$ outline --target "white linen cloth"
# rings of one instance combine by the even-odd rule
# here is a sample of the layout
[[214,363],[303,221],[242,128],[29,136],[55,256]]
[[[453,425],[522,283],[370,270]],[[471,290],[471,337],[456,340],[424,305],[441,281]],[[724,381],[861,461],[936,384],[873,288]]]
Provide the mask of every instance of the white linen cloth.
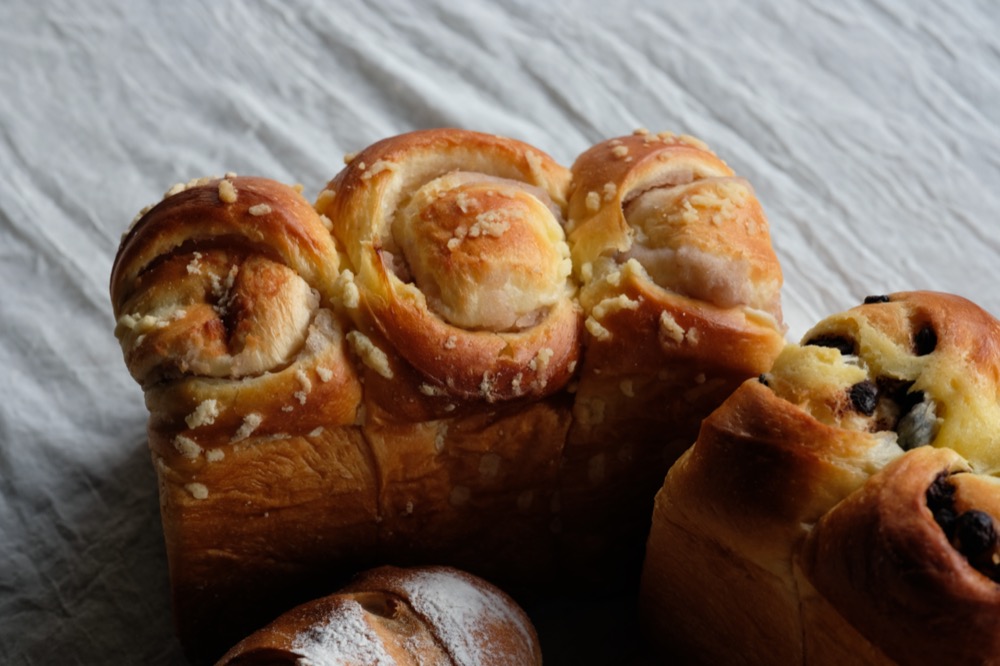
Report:
[[[960,293],[1000,315],[1000,239],[1000,12],[990,0],[718,1],[612,3],[604,0],[459,2],[275,0],[257,2],[5,0],[0,6],[0,518],[0,664],[177,664],[183,661],[172,634],[155,480],[145,444],[146,409],[115,342],[107,281],[120,236],[135,213],[178,181],[231,171],[302,183],[310,200],[342,166],[342,156],[383,137],[418,128],[454,126],[511,136],[534,144],[567,165],[592,143],[642,127],[688,133],[701,138],[753,184],[766,210],[785,276],[784,305],[791,340],[821,317],[856,304],[867,294],[922,288]],[[594,644],[585,653],[608,652],[613,630],[569,628]],[[564,663],[565,646],[553,641],[546,663]]]

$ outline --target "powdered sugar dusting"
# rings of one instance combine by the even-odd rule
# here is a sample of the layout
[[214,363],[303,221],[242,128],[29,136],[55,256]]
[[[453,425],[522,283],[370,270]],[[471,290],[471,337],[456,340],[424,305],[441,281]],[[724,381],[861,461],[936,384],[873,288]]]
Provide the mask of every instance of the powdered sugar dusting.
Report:
[[491,590],[479,588],[463,577],[452,572],[431,570],[415,572],[402,582],[412,608],[432,625],[439,639],[454,661],[465,666],[486,666],[497,661],[499,646],[491,644],[489,631],[491,626],[505,623],[520,630],[525,645],[530,645],[533,640],[523,618],[511,609],[510,602]]
[[296,663],[300,666],[343,666],[349,664],[370,664],[374,666],[395,666],[396,662],[385,649],[380,638],[371,626],[365,621],[365,614],[360,604],[352,600],[346,600],[336,606],[328,616],[325,624],[316,624],[299,633],[293,641],[291,647],[300,657]]

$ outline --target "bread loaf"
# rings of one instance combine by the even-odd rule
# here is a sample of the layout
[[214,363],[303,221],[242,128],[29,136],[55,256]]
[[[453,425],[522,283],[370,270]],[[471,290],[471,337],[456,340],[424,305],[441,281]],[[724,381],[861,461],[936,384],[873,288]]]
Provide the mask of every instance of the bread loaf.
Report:
[[112,298],[126,364],[145,391],[179,634],[192,655],[212,657],[283,610],[340,584],[356,571],[380,564],[448,564],[482,576],[519,595],[552,584],[620,585],[638,576],[653,494],[670,464],[694,437],[699,421],[738,383],[767,369],[783,343],[778,293],[782,279],[763,214],[749,186],[697,140],[669,135],[636,134],[596,145],[568,169],[531,145],[492,135],[448,129],[419,131],[379,141],[353,156],[310,206],[295,189],[269,180],[234,176],[191,182],[144,213],[124,238],[112,275]]
[[216,666],[245,666],[266,664],[270,666],[373,666],[393,664],[399,666],[541,666],[542,658],[536,633],[526,614],[508,595],[481,579],[448,567],[395,568],[383,567],[365,572],[339,592],[296,607],[234,646]]
[[806,334],[801,345],[788,345],[769,372],[746,382],[705,421],[696,444],[677,461],[657,495],[642,580],[641,613],[649,636],[665,653],[699,663],[906,664],[980,664],[1000,661],[997,520],[1000,516],[1000,489],[995,476],[1000,458],[996,425],[1000,418],[1000,323],[966,299],[938,293],[910,292],[870,298],[866,304],[824,320]]

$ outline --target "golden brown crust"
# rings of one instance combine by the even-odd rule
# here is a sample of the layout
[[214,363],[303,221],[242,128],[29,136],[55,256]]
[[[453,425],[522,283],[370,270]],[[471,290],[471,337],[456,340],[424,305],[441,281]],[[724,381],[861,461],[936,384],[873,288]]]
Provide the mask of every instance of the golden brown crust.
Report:
[[640,604],[650,635],[664,649],[699,655],[708,660],[747,663],[991,663],[1000,658],[995,625],[1000,594],[995,581],[1000,554],[995,535],[1000,486],[989,474],[995,469],[993,424],[1000,329],[994,319],[966,299],[931,292],[890,294],[824,320],[804,336],[804,346],[788,345],[769,372],[744,384],[705,421],[697,442],[673,467],[657,497],[644,570]]
[[817,524],[802,548],[803,568],[821,593],[861,632],[900,664],[966,664],[996,662],[1000,657],[1000,589],[995,582],[975,569],[964,555],[951,544],[928,506],[928,490],[939,476],[970,471],[965,460],[951,450],[922,447],[906,453],[869,480],[865,487],[838,505]]
[[[650,501],[670,465],[696,438],[700,421],[743,381],[768,369],[784,343],[779,301],[781,271],[770,244],[767,221],[749,186],[701,143],[686,136],[635,134],[601,142],[583,153],[573,165],[569,240],[581,285],[580,302],[585,315],[584,357],[580,365],[564,478],[563,507],[579,521],[564,521],[565,532],[582,534],[576,549],[595,547],[593,532],[603,533],[621,545],[635,544],[637,555],[648,528]],[[606,502],[597,491],[618,486],[615,502]],[[615,526],[596,530],[598,523]]]
[[542,657],[535,630],[524,612],[502,591],[483,580],[455,569],[440,567],[406,569],[383,567],[366,572],[336,594],[297,607],[234,646],[217,664],[223,666],[258,664],[294,664],[304,657],[312,662],[365,666],[376,663],[394,663],[400,665],[466,664],[470,666],[541,665]]
[[[587,579],[616,585],[637,575],[651,498],[671,460],[692,441],[698,421],[734,386],[765,368],[783,343],[775,291],[781,273],[755,245],[768,240],[765,221],[751,192],[712,155],[687,143],[657,140],[641,170],[624,176],[643,190],[616,203],[654,246],[682,254],[683,280],[662,285],[642,267],[648,256],[602,256],[585,272],[573,266],[566,226],[585,239],[595,225],[568,217],[570,171],[526,143],[464,130],[427,130],[383,140],[352,157],[310,208],[295,189],[258,178],[205,179],[180,188],[143,215],[126,236],[111,279],[119,336],[130,372],[143,385],[150,414],[149,441],[160,482],[163,518],[179,634],[190,653],[204,657],[274,613],[309,597],[311,575],[328,589],[362,564],[453,564],[529,595],[542,585]],[[705,161],[703,180],[670,188],[648,167],[656,154],[668,155],[670,164]],[[676,241],[660,239],[659,209],[690,204],[695,212]],[[739,224],[703,247],[694,226]],[[699,292],[694,273],[737,265]],[[585,166],[579,180],[617,166]],[[754,305],[766,293],[768,313]]]
[[[566,386],[579,351],[580,320],[570,276],[570,261],[562,230],[568,172],[539,150],[513,140],[463,130],[427,130],[385,139],[357,154],[321,195],[317,208],[334,222],[333,232],[347,256],[359,302],[353,312],[357,326],[373,346],[378,360],[368,364],[367,378],[375,404],[401,409],[414,420],[441,417],[469,402],[490,404],[515,399],[545,397]],[[419,382],[404,400],[393,397],[410,382],[393,381],[397,373],[413,370]]]

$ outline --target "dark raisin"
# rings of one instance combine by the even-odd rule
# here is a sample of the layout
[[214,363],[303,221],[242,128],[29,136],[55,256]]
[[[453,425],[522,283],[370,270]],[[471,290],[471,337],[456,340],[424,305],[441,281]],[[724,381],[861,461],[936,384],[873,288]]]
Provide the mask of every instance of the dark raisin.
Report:
[[810,346],[817,346],[837,349],[843,355],[856,355],[856,345],[855,341],[845,336],[827,335],[822,335],[809,339],[804,344]]
[[955,486],[950,482],[948,472],[941,472],[927,489],[926,494],[926,501],[928,507],[938,524],[950,541],[956,518],[954,507]]
[[885,295],[869,295],[864,298],[864,304],[869,304],[886,303],[890,302],[889,296]]
[[768,376],[764,373],[763,373],[758,376],[758,382],[765,386],[769,386]]
[[875,384],[870,381],[866,380],[850,386],[849,393],[850,399],[852,404],[856,410],[867,416],[871,416],[874,412],[876,408],[878,399],[878,390]]
[[936,348],[937,342],[937,336],[935,330],[929,325],[924,325],[916,334],[913,341],[914,353],[919,356],[930,354]]
[[958,550],[970,559],[977,558],[991,551],[996,544],[997,536],[991,516],[984,512],[976,510],[970,510],[959,515],[955,523],[954,536]]

